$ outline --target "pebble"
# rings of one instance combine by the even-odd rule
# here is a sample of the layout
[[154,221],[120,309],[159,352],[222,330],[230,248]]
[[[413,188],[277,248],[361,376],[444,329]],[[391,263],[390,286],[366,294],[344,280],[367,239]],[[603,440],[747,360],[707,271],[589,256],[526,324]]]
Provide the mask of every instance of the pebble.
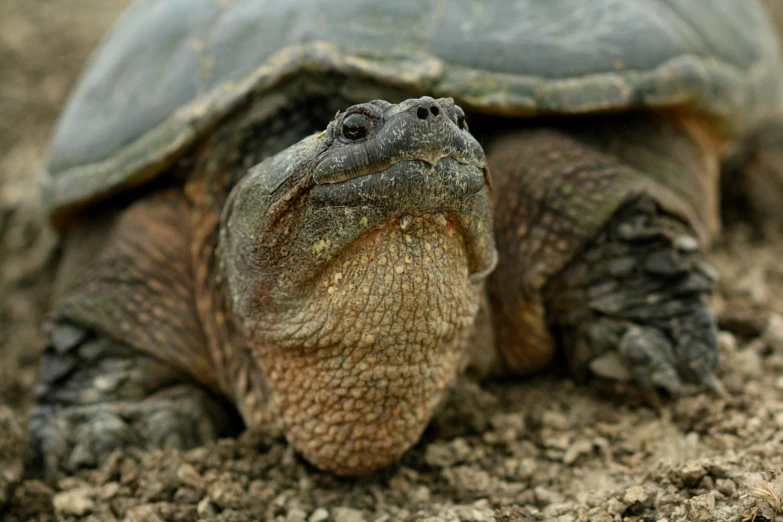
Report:
[[126,515],[123,522],[166,522],[157,513],[154,504],[143,504],[130,510]]
[[772,312],[769,316],[766,326],[762,335],[765,341],[774,352],[783,352],[783,315]]
[[197,505],[197,512],[200,518],[204,518],[214,516],[218,513],[217,512],[214,505],[208,497],[204,497]]
[[720,353],[732,354],[737,351],[737,340],[735,336],[731,332],[727,331],[719,331],[717,335],[717,340]]
[[429,488],[425,485],[421,485],[412,489],[409,495],[409,499],[414,503],[421,504],[429,502],[431,499],[431,492]]
[[714,522],[715,499],[714,496],[708,493],[694,497],[685,501],[686,510],[689,518],[692,522]]
[[458,438],[452,441],[444,443],[437,442],[428,445],[425,454],[425,462],[432,467],[441,467],[446,468],[469,459],[473,451],[469,443],[463,438]]
[[247,496],[245,492],[239,484],[235,482],[218,482],[213,484],[209,488],[209,498],[219,507],[225,509],[229,508],[234,509],[240,509],[247,504]]
[[307,513],[303,510],[296,508],[292,508],[294,509],[290,509],[286,515],[286,522],[307,522]]
[[177,469],[177,477],[183,484],[188,485],[199,491],[203,491],[204,487],[204,482],[201,476],[192,465],[185,463]]
[[682,468],[680,476],[683,483],[686,487],[691,487],[696,486],[703,477],[707,475],[707,471],[700,462],[687,462]]
[[623,501],[628,505],[632,505],[638,503],[647,506],[649,501],[651,501],[651,497],[645,488],[641,486],[631,486],[625,493],[623,497]]
[[93,511],[95,504],[92,498],[93,489],[89,487],[82,487],[75,489],[61,492],[56,494],[53,499],[53,505],[56,512],[62,516],[83,516]]
[[362,512],[362,511],[353,508],[345,507],[336,507],[333,511],[333,516],[334,522],[366,522],[366,520]]
[[324,508],[318,508],[312,512],[307,522],[326,522],[329,518],[329,511]]
[[566,430],[571,427],[571,423],[566,415],[560,411],[552,410],[547,410],[542,415],[541,422],[543,426],[556,430]]
[[736,492],[737,488],[736,484],[733,480],[729,479],[717,479],[716,483],[716,487],[719,492],[726,496],[730,498]]
[[563,457],[563,463],[569,466],[573,464],[583,455],[590,455],[593,450],[593,443],[588,440],[583,439],[576,441],[568,447]]
[[768,296],[768,284],[766,278],[765,268],[761,266],[755,266],[751,268],[735,282],[734,289],[737,293],[748,296],[754,304],[764,304]]

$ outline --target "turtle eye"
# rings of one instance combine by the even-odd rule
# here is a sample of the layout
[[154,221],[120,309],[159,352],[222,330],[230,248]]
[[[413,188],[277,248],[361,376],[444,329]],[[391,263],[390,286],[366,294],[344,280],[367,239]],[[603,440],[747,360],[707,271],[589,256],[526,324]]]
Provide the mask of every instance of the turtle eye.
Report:
[[456,124],[460,129],[467,130],[466,119],[465,113],[460,107],[455,105],[454,108],[456,119]]
[[344,137],[350,140],[357,140],[362,138],[369,134],[372,124],[371,120],[367,117],[358,113],[354,113],[345,118],[342,127],[342,133]]

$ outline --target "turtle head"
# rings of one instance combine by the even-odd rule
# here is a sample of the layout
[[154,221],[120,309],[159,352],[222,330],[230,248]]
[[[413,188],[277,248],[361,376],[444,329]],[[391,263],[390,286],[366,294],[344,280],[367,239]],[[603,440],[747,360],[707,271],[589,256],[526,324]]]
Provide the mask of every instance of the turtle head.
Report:
[[306,138],[253,168],[231,193],[221,223],[219,256],[235,316],[246,333],[290,442],[318,467],[344,475],[363,474],[391,463],[415,443],[464,362],[467,338],[478,308],[482,284],[496,262],[489,192],[489,175],[482,148],[468,131],[462,110],[451,100],[425,97],[396,104],[376,101],[353,106],[337,116],[322,133]]

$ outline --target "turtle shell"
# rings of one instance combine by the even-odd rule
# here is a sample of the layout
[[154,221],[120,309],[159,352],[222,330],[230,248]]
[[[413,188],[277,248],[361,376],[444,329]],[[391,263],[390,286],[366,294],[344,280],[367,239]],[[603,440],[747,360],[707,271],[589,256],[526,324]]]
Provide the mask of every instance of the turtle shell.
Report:
[[727,135],[740,134],[781,103],[780,45],[761,2],[751,0],[377,0],[136,0],[104,39],[90,61],[57,126],[43,183],[45,205],[55,214],[154,179],[251,94],[263,95],[297,74],[335,74],[363,78],[415,95],[450,96],[472,111],[527,117],[543,114],[573,114],[597,111],[684,106],[706,115]]

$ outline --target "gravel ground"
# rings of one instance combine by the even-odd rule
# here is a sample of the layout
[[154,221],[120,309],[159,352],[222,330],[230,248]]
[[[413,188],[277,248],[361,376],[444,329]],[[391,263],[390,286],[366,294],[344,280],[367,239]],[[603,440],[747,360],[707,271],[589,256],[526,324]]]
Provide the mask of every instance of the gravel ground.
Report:
[[618,386],[579,386],[557,372],[526,380],[482,383],[462,382],[420,442],[399,465],[362,480],[339,479],[307,466],[279,436],[246,434],[186,452],[167,451],[143,455],[116,454],[103,469],[82,472],[48,484],[40,480],[30,462],[24,431],[38,354],[44,341],[36,329],[47,303],[57,251],[55,235],[45,226],[37,204],[35,174],[41,165],[52,124],[80,66],[102,30],[118,13],[125,1],[45,0],[3,0],[0,4],[0,342],[0,518],[9,521],[39,520],[216,521],[280,520],[293,522],[450,521],[766,521],[783,519],[783,428],[783,237],[758,238],[748,224],[730,223],[711,260],[723,275],[715,305],[721,324],[722,380],[735,398],[730,403],[703,392],[666,403],[657,411],[647,407],[635,391]]

